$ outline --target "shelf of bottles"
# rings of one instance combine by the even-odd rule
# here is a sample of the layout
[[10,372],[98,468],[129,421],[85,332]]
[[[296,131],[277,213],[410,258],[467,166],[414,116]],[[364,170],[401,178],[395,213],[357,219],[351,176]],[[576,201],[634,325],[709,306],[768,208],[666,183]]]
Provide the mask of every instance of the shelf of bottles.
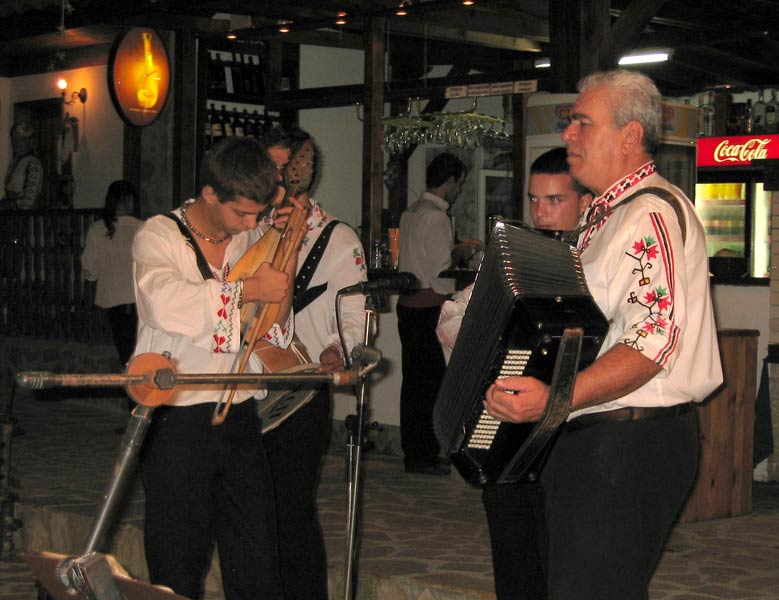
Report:
[[215,50],[208,50],[207,88],[208,94],[203,134],[206,149],[223,138],[235,136],[250,136],[259,138],[279,120],[278,113],[271,113],[264,107],[265,89],[262,48],[258,47],[255,52]]
[[702,220],[706,233],[708,256],[732,256],[745,257],[746,189],[745,183],[697,183],[696,187],[695,202],[696,209]]
[[762,89],[760,90],[748,90],[738,93],[729,93],[721,90],[704,92],[698,95],[697,102],[699,109],[698,136],[709,136],[768,134],[779,134],[779,100],[775,89]]

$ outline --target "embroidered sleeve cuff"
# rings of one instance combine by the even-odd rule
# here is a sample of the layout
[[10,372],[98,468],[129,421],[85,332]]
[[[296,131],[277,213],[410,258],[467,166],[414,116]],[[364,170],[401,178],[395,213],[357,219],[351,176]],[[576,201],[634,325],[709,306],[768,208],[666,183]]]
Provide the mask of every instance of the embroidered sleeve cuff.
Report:
[[237,309],[241,309],[243,305],[242,299],[243,291],[243,281],[238,279],[235,294]]

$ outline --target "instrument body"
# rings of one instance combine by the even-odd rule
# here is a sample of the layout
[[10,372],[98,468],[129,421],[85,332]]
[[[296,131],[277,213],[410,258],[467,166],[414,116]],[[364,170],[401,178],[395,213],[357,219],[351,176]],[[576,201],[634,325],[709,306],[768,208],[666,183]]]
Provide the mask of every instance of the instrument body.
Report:
[[[522,448],[530,436],[551,440],[554,432],[538,430],[550,426],[543,419],[537,423],[516,424],[496,421],[484,409],[484,399],[487,389],[497,378],[522,375],[535,377],[547,383],[551,382],[562,337],[567,328],[583,328],[580,368],[595,360],[608,328],[607,320],[590,296],[576,249],[527,229],[500,223],[495,228],[481,265],[434,409],[434,423],[441,446],[452,456],[453,463],[464,478],[474,484],[514,482],[522,478],[528,470],[527,465],[516,468],[519,450],[540,452],[541,448]],[[566,405],[563,421],[571,407]]]
[[[290,260],[297,255],[307,230],[308,211],[295,208],[290,212],[285,228],[280,233],[275,227],[271,227],[256,244],[246,252],[236,264],[227,279],[233,281],[253,275],[263,262],[269,262],[276,270],[283,271],[287,269]],[[241,307],[241,325],[244,332],[242,346],[243,352],[235,370],[239,374],[244,372],[257,343],[278,318],[281,303],[262,303],[250,302]],[[293,197],[299,193],[305,193],[311,183],[313,175],[313,142],[307,139],[298,150],[287,166],[285,173],[285,188],[288,196]],[[227,399],[217,404],[212,423],[218,425],[224,422],[234,397],[236,390],[234,386],[226,391]]]

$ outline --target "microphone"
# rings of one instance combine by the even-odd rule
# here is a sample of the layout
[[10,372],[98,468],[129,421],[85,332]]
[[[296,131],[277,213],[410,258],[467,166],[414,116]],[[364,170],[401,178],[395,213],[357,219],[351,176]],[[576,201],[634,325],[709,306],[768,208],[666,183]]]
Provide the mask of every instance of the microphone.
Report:
[[388,277],[375,279],[375,280],[363,282],[346,287],[338,291],[338,295],[383,291],[387,292],[392,291],[404,292],[418,289],[418,280],[413,274],[405,272],[399,272]]

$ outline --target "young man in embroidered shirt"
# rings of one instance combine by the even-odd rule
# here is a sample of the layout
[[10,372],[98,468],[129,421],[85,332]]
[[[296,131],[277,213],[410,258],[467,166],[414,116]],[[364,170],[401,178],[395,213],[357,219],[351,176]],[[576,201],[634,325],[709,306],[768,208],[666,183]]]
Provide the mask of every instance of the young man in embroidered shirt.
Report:
[[[316,500],[321,462],[331,430],[331,389],[326,384],[306,405],[264,436],[275,488],[281,573],[285,600],[327,600],[327,560]],[[310,209],[307,221],[308,232],[300,247],[294,299],[295,331],[313,361],[320,363],[324,371],[339,371],[345,368],[345,352],[349,352],[362,340],[365,321],[365,297],[360,294],[343,296],[340,301],[341,320],[346,350],[341,346],[336,321],[336,295],[340,289],[367,280],[367,273],[361,242],[349,224],[340,222],[309,196],[310,185],[298,194],[298,200]],[[303,144],[311,141],[310,136],[300,129],[274,129],[264,139],[270,157],[278,168],[279,181],[292,155],[293,160]],[[274,207],[280,207],[286,191],[281,187],[274,198]],[[313,155],[311,168],[316,172],[316,150]],[[274,224],[273,217],[265,220],[266,227]]]
[[[703,228],[688,198],[658,174],[652,158],[661,136],[661,96],[652,81],[641,73],[619,70],[589,75],[581,81],[569,124],[563,134],[572,176],[598,195],[593,203],[595,213],[613,211],[579,235],[580,256],[591,294],[612,325],[596,361],[578,374],[573,395],[571,417],[558,436],[540,477],[546,496],[546,515],[549,538],[548,582],[550,600],[646,599],[648,584],[669,531],[690,490],[696,473],[698,454],[697,416],[690,403],[702,401],[723,381],[708,281],[707,256]],[[510,377],[496,381],[487,391],[486,410],[498,420],[529,423],[539,418],[547,402],[548,386],[531,377]],[[632,194],[647,187],[660,189],[631,199]],[[664,190],[676,196],[675,202],[663,199]]]
[[[542,600],[546,599],[544,492],[538,481],[504,485],[493,484],[484,486],[482,497],[489,524],[496,595],[499,600]],[[582,216],[592,201],[592,194],[570,177],[566,148],[560,147],[545,152],[531,164],[528,186],[528,198],[532,223],[537,229],[574,230],[579,226]],[[437,332],[447,358],[454,346],[473,288],[472,284],[443,304]]]
[[[224,423],[215,427],[211,422],[216,404],[222,397],[222,386],[207,385],[176,388],[168,405],[156,408],[141,454],[141,477],[145,493],[145,548],[151,583],[170,586],[177,594],[192,598],[200,597],[214,542],[218,545],[225,599],[283,599],[278,572],[274,511],[270,471],[252,396],[263,397],[265,390],[240,388]],[[180,373],[232,372],[241,343],[240,304],[253,301],[279,303],[278,318],[265,336],[279,346],[288,345],[293,333],[290,306],[295,260],[284,273],[263,262],[254,276],[235,282],[225,280],[243,253],[258,239],[257,220],[274,191],[274,169],[260,144],[251,138],[231,138],[214,146],[205,156],[199,174],[200,194],[169,214],[151,217],[136,235],[133,246],[134,274],[140,328],[135,353],[169,352]],[[247,370],[260,373],[261,367],[253,357]],[[200,267],[196,249],[201,253]]]

